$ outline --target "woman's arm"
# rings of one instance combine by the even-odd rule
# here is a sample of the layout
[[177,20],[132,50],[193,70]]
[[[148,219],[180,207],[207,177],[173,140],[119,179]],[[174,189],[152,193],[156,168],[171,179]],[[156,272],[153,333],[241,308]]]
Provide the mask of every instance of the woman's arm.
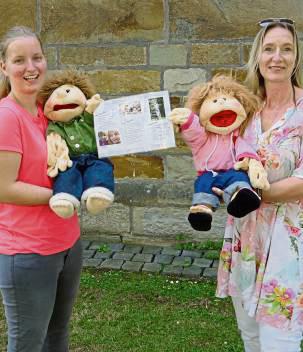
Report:
[[17,181],[18,171],[20,166],[21,160],[21,156],[19,153],[6,151],[0,151],[0,203],[8,203],[18,205],[39,205],[48,204],[48,202],[53,193],[51,189],[30,184],[19,181]]
[[270,185],[270,189],[266,191],[262,191],[262,201],[267,202],[292,202],[297,201],[303,198],[303,179],[296,177],[289,177],[282,180],[275,182]]
[[[278,202],[294,202],[303,199],[303,179],[295,177],[290,177],[270,184],[270,189],[265,191],[264,189],[262,192],[262,201],[269,203]],[[224,193],[224,191],[216,187],[212,187],[212,191],[219,196],[222,197]]]

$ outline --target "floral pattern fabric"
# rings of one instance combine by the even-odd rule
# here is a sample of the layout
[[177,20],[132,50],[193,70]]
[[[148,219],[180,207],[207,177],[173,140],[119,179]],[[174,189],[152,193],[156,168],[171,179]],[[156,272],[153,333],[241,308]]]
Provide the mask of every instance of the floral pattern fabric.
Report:
[[[281,329],[303,329],[303,233],[300,223],[302,219],[302,210],[300,201],[289,203],[262,203],[259,209],[240,219],[228,217],[218,271],[218,282],[216,295],[220,297],[233,296],[241,297],[244,307],[250,316],[255,316],[257,321],[262,322]],[[289,177],[303,178],[303,98],[297,102],[297,107],[287,111],[283,117],[266,132],[262,133],[260,114],[256,115],[246,133],[251,142],[257,146],[258,153],[268,173],[270,183]]]

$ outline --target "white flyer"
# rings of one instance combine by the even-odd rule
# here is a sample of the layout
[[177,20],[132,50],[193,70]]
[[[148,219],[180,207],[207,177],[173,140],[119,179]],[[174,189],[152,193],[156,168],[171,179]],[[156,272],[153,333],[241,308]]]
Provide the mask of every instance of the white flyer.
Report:
[[97,108],[94,114],[94,124],[99,158],[137,153],[176,147],[173,125],[168,116],[171,110],[168,91],[159,91],[107,100]]

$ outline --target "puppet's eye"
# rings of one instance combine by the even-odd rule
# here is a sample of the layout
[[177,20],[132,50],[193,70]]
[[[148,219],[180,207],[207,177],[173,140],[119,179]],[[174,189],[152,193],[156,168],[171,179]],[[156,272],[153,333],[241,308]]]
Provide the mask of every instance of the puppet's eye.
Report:
[[216,99],[212,101],[215,103],[217,103],[217,99]]

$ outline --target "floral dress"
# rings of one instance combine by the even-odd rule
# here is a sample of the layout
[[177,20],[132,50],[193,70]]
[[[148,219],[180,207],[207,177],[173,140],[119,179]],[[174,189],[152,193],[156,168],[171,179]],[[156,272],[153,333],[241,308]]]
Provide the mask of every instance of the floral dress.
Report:
[[[257,321],[262,322],[281,329],[303,329],[303,232],[300,226],[301,204],[299,201],[290,203],[262,203],[259,209],[240,219],[228,217],[224,238],[224,244],[221,252],[218,273],[218,282],[216,296],[221,297],[232,296],[241,297],[244,307],[250,316],[255,316]],[[254,144],[258,146],[258,152],[268,173],[270,183],[289,177],[303,178],[303,97],[297,103],[297,107],[289,109],[281,119],[266,132],[262,133],[260,114],[256,115],[247,131],[248,136]]]

